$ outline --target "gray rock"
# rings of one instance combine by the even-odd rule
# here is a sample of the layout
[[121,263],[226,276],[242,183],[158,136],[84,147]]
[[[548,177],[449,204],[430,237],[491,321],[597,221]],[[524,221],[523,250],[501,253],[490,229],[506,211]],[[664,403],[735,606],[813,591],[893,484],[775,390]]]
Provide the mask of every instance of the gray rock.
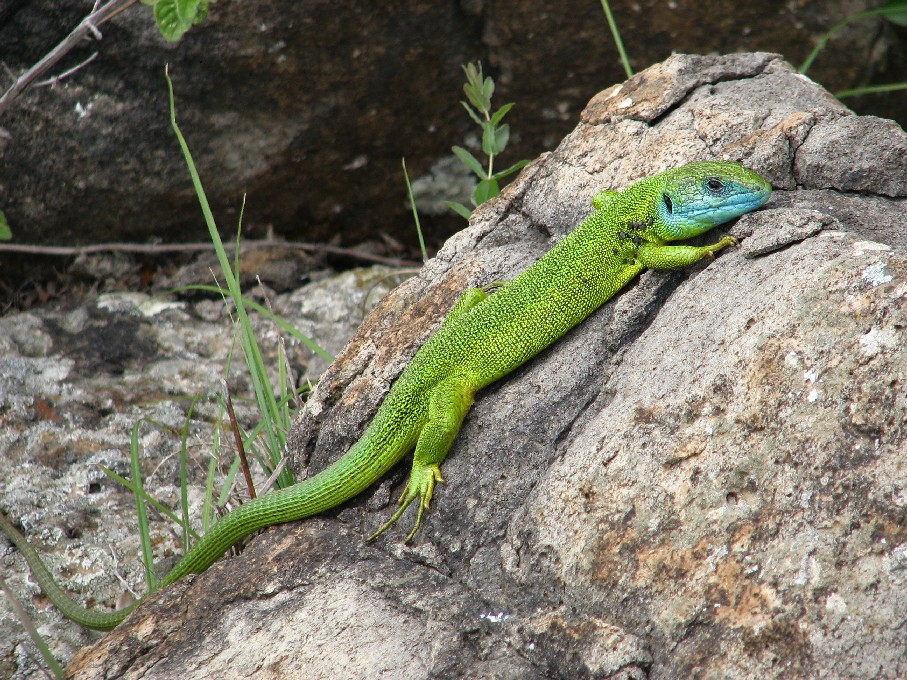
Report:
[[[907,140],[902,129],[894,122],[870,116],[860,117],[844,116],[816,124],[798,149],[795,164],[795,174],[808,177],[808,183],[819,188],[833,188],[843,192],[864,192],[884,196],[903,197],[907,192],[907,175],[891,171],[904,166],[907,155]],[[866,145],[867,138],[872,139],[872,144]]]
[[[473,218],[422,270],[379,303],[321,379],[290,435],[298,472],[316,472],[357,437],[396,376],[464,287],[510,277],[537,258],[590,211],[590,196],[682,162],[717,157],[741,160],[770,178],[780,190],[764,210],[740,219],[731,230],[745,241],[707,264],[682,272],[649,272],[530,364],[480,394],[443,468],[446,479],[413,546],[402,543],[412,513],[374,544],[363,540],[385,520],[408,472],[406,463],[362,497],[323,517],[266,531],[241,554],[150,598],[122,626],[74,657],[69,677],[228,677],[251,676],[496,678],[899,677],[907,674],[904,646],[907,487],[905,414],[907,259],[901,247],[871,240],[882,234],[902,239],[903,193],[887,199],[826,189],[835,149],[826,149],[823,164],[796,162],[816,126],[854,116],[772,54],[672,58],[593,98],[576,129]],[[873,145],[889,149],[896,132],[868,120],[861,140],[871,161]],[[871,169],[880,186],[894,187],[907,170],[903,160]]]
[[[0,507],[19,522],[67,588],[95,603],[115,603],[124,592],[124,583],[141,589],[144,577],[132,495],[101,471],[101,465],[130,478],[129,440],[132,426],[143,417],[176,431],[184,425],[192,397],[202,395],[189,431],[189,506],[198,527],[209,459],[217,458],[220,481],[233,457],[232,440],[215,449],[214,423],[223,417],[216,404],[221,378],[228,376],[239,421],[248,429],[257,421],[248,400],[249,379],[235,356],[230,371],[225,369],[233,343],[231,327],[223,302],[207,300],[189,303],[130,292],[88,298],[76,307],[43,308],[0,318]],[[379,267],[346,272],[271,299],[272,309],[331,352],[338,352],[368,310],[400,277],[399,271]],[[47,602],[4,537],[0,542],[0,569],[7,584],[29,610],[57,657],[67,661],[79,648],[97,638],[62,618]],[[178,435],[146,425],[139,429],[145,490],[174,508],[179,505]],[[32,658],[37,656],[5,598],[0,595],[0,677],[43,677]],[[152,531],[159,572],[166,571],[182,549],[179,535],[152,510]],[[301,379],[317,379],[325,361],[291,338],[287,338],[287,352]],[[276,337],[273,323],[252,316],[267,366],[276,368]]]

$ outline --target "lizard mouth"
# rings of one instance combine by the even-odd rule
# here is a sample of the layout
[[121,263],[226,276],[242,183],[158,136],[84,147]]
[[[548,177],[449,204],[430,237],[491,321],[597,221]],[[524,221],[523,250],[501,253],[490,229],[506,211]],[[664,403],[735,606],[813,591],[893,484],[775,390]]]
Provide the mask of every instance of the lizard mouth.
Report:
[[678,200],[664,201],[661,208],[664,212],[669,231],[674,239],[684,239],[698,235],[718,225],[730,221],[763,205],[771,195],[771,186],[768,182],[751,179],[746,182],[736,181],[733,186],[724,186],[720,195],[699,194],[699,200],[682,202]]
[[758,185],[752,185],[734,194],[716,199],[715,204],[711,206],[707,203],[695,203],[690,205],[685,209],[677,210],[676,201],[673,212],[677,217],[696,218],[706,216],[722,215],[727,219],[743,214],[763,205],[771,195],[771,186],[766,183]]

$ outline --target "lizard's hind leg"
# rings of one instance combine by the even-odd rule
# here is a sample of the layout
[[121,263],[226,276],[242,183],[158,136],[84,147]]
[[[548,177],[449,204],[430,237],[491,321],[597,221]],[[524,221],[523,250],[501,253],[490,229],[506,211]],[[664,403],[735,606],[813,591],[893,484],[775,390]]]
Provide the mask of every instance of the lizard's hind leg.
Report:
[[368,539],[373,540],[395,523],[414,500],[420,499],[416,522],[406,541],[411,540],[421,524],[424,512],[429,507],[436,482],[443,482],[440,468],[474,400],[476,389],[472,381],[463,376],[454,376],[446,379],[433,388],[429,403],[428,420],[418,436],[410,478],[404,491],[399,500],[399,507],[392,517]]

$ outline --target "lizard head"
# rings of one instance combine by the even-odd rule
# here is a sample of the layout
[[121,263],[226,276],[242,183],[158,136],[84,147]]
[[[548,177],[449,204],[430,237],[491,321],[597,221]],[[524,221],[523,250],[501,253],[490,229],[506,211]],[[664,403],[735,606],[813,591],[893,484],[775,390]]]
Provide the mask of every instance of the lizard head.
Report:
[[771,193],[771,186],[769,182],[754,172],[734,162],[716,161],[692,163],[667,171],[656,177],[661,179],[657,207],[657,233],[666,240],[674,240],[690,238],[757,208],[767,201]]

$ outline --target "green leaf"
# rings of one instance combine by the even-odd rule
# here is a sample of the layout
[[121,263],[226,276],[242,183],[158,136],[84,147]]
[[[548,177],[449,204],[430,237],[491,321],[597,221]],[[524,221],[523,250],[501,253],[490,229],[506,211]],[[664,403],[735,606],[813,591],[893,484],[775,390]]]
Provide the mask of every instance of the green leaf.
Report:
[[499,180],[517,172],[530,163],[530,160],[521,160],[513,165],[492,175],[492,179]]
[[484,179],[479,182],[473,195],[473,200],[477,207],[491,198],[495,197],[501,192],[497,181],[492,179]]
[[473,120],[479,125],[483,125],[484,122],[467,102],[461,100],[461,103],[468,113]]
[[0,210],[0,240],[10,240],[12,237],[12,233],[4,213]]
[[463,69],[466,75],[467,81],[463,87],[464,92],[471,103],[480,111],[484,110],[484,103],[482,95],[482,80],[481,63],[477,65],[470,63],[463,66]]
[[469,63],[461,66],[467,77],[467,84],[463,87],[469,87],[474,88],[475,84],[481,80],[480,73],[481,75],[481,62],[477,62],[477,64]]
[[166,40],[172,42],[176,42],[188,31],[193,22],[182,20],[177,9],[177,0],[161,0],[154,6],[154,12],[155,20],[161,33]]
[[495,146],[497,150],[497,153],[501,153],[506,147],[509,137],[509,125],[505,124],[498,127],[495,131]]
[[175,5],[177,14],[182,22],[193,23],[199,10],[200,0],[175,0]]
[[466,149],[458,146],[453,146],[452,151],[464,165],[479,177],[483,179],[486,178],[487,174],[479,161]]
[[495,88],[494,82],[491,77],[486,77],[484,80],[482,89],[484,100],[488,103],[484,110],[486,111],[490,111],[490,101],[493,95]]
[[486,122],[483,124],[482,149],[484,153],[491,156],[495,155],[500,152],[497,150],[495,128],[490,122]]
[[509,103],[504,105],[496,112],[490,117],[490,122],[495,125],[499,124],[504,117],[510,110],[514,105],[513,103]]
[[471,218],[471,211],[467,207],[460,203],[451,201],[445,201],[445,204],[452,210],[461,216],[468,220]]
[[[487,113],[490,109],[490,95],[485,94],[488,88],[487,84],[491,79],[483,79],[482,67],[480,61],[476,64],[469,63],[469,64],[462,66],[467,77],[467,82],[464,86],[464,91],[467,97],[476,109],[483,113]],[[491,90],[493,93],[493,81],[491,84]]]
[[902,26],[907,26],[907,0],[890,0],[880,8],[887,20],[895,24]]
[[902,90],[907,89],[907,82],[901,82],[899,83],[892,83],[866,86],[835,92],[833,95],[839,99],[856,96],[860,96],[868,94],[874,94]]
[[208,16],[209,4],[208,2],[204,2],[199,5],[198,10],[193,21],[193,25],[198,25],[202,23]]

